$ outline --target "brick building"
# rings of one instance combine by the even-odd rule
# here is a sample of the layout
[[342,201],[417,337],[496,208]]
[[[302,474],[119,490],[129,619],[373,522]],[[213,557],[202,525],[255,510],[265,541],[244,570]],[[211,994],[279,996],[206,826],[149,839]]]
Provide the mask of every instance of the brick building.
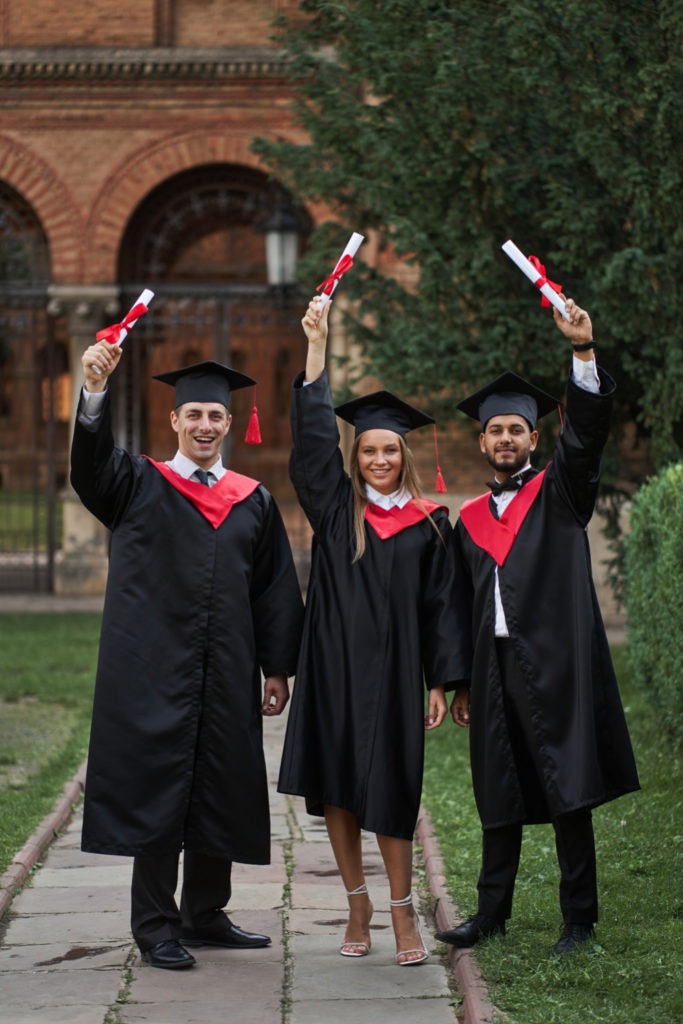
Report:
[[[294,138],[282,57],[269,39],[276,14],[296,12],[296,0],[78,0],[65,5],[52,0],[0,0],[0,588],[35,587],[68,591],[100,590],[106,568],[105,536],[69,493],[67,485],[70,424],[81,381],[80,355],[98,329],[120,318],[145,286],[156,291],[152,310],[131,335],[113,390],[117,439],[128,448],[162,458],[171,455],[167,389],[149,379],[153,373],[204,358],[218,358],[256,377],[263,446],[246,449],[242,439],[253,395],[236,394],[228,457],[233,468],[261,478],[287,502],[288,388],[303,356],[300,301],[289,305],[267,281],[264,228],[275,210],[290,202],[249,149],[255,135]],[[303,240],[312,222],[306,211],[291,211]]]

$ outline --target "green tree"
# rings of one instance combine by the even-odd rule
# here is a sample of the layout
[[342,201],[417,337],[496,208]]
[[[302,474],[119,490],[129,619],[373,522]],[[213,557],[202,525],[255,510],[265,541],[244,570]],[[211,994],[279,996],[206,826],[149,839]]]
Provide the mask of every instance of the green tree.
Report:
[[635,418],[641,431],[651,436],[653,458],[658,464],[678,455],[683,439],[683,330],[680,317],[683,272],[683,0],[462,0],[303,0],[307,23],[281,27],[281,39],[290,54],[297,120],[311,139],[305,146],[257,139],[253,146],[303,201],[325,201],[336,216],[315,233],[309,258],[302,269],[309,282],[337,255],[350,230],[376,229],[383,245],[419,268],[419,280],[411,290],[359,263],[342,287],[358,300],[351,325],[372,369],[387,386],[449,409],[468,389],[509,366],[559,394],[566,374],[567,353],[530,285],[499,249],[507,237],[545,262],[548,274],[591,312],[602,363],[618,378],[621,421]]

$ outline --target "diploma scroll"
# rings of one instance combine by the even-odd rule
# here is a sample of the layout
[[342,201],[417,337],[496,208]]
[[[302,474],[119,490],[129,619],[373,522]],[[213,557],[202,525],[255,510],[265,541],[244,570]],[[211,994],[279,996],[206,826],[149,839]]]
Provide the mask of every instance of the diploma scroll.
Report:
[[515,244],[512,240],[508,240],[500,246],[506,254],[539,290],[552,305],[556,307],[566,320],[570,320],[566,310],[565,303],[545,277],[543,273],[537,269]]
[[[144,289],[121,322],[110,326],[97,333],[96,340],[104,340],[111,344],[120,346],[139,318],[146,313],[155,293],[148,289]],[[90,367],[97,373],[101,372],[96,366]]]
[[361,245],[365,241],[364,235],[354,232],[342,253],[331,275],[322,282],[316,290],[322,289],[321,300],[321,311],[325,308],[344,273],[353,266],[353,259]]

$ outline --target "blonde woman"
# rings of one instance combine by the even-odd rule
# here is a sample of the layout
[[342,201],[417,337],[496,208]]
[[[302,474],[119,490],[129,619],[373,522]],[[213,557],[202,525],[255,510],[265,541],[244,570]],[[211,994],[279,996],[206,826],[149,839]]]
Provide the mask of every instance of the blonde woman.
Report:
[[[446,692],[469,675],[468,642],[455,601],[449,539],[451,532],[447,509],[423,498],[404,434],[434,420],[385,390],[333,408],[325,368],[328,304],[322,312],[317,297],[310,302],[302,324],[308,340],[306,371],[295,380],[292,409],[293,446],[290,471],[299,500],[315,532],[304,634],[279,780],[279,791],[305,796],[309,814],[324,815],[334,854],[349,901],[349,919],[340,954],[358,958],[370,953],[372,905],[362,864],[361,829],[375,833],[388,876],[398,965],[416,965],[428,959],[412,897],[412,842],[420,801],[425,730],[437,729],[446,715]],[[340,451],[335,413],[355,426],[356,435],[347,476]]]

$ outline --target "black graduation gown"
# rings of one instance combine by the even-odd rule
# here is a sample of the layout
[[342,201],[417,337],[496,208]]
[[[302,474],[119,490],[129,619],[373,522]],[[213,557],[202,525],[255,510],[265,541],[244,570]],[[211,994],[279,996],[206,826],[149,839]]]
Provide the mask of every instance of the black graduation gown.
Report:
[[[453,536],[458,585],[468,587],[474,649],[472,676],[470,742],[474,792],[483,827],[547,821],[578,808],[591,808],[639,788],[637,772],[593,581],[586,526],[593,512],[599,480],[601,453],[607,438],[614,382],[601,370],[601,394],[592,394],[569,380],[565,420],[553,458],[541,479],[531,480],[509,505],[498,524],[490,509],[489,498],[480,499],[476,519],[481,531],[477,544],[463,522],[468,507],[464,505]],[[522,741],[504,713],[494,635],[494,557],[483,548],[496,533],[502,538],[510,522],[512,509],[530,487],[539,489],[506,556],[498,571],[505,617],[518,662],[526,679],[536,757],[543,778],[513,755],[513,745]]]
[[423,766],[424,728],[424,686],[445,685],[469,675],[469,665],[462,662],[458,637],[462,627],[453,603],[452,566],[444,543],[452,532],[445,509],[439,508],[432,514],[440,532],[425,518],[383,541],[366,521],[366,552],[355,565],[351,482],[343,468],[337,426],[326,375],[303,388],[299,377],[293,390],[291,477],[304,510],[315,533],[302,646],[284,746],[279,782],[279,791],[306,796],[308,813],[322,815],[324,803],[355,813],[362,828],[379,834],[412,839],[419,807]]
[[82,845],[89,852],[125,855],[167,854],[184,848],[240,862],[269,863],[270,847],[267,783],[262,746],[262,669],[265,675],[294,672],[304,611],[289,544],[276,504],[263,486],[232,473],[226,484],[247,482],[248,497],[239,497],[217,529],[143,456],[133,456],[113,445],[108,400],[96,430],[90,430],[77,421],[73,443],[71,480],[84,505],[112,531],[110,561],[102,625],[86,783]]

